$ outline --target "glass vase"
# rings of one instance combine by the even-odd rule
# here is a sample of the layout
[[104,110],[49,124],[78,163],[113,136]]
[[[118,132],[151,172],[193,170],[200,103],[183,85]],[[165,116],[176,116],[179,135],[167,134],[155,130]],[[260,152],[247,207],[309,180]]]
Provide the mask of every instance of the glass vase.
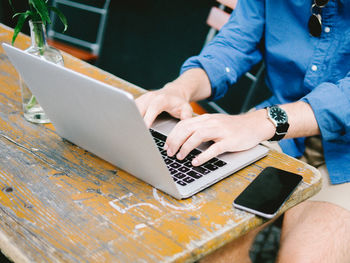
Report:
[[[25,52],[32,54],[41,58],[52,62],[59,65],[63,66],[63,58],[60,52],[56,49],[48,45],[46,41],[46,32],[45,27],[43,23],[38,21],[29,21],[31,40],[31,45]],[[21,77],[19,79],[22,96],[22,101],[23,111],[25,119],[31,122],[36,123],[49,123],[50,121],[36,99],[33,95],[29,88],[25,83]]]

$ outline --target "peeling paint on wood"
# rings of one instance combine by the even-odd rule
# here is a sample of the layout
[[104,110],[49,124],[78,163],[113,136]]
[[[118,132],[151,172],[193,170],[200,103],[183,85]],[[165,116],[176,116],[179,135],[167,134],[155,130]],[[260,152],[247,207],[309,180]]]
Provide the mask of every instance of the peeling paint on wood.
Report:
[[[211,252],[264,222],[263,220],[252,215],[232,208],[232,201],[255,177],[265,167],[271,165],[300,174],[304,177],[304,181],[283,208],[282,212],[317,192],[320,187],[320,175],[314,168],[290,157],[273,151],[266,157],[241,171],[188,199],[179,201],[159,191],[90,153],[59,137],[51,124],[37,125],[25,121],[22,115],[20,94],[17,74],[0,46],[0,249],[10,258],[16,262],[192,262]],[[145,92],[138,87],[64,53],[65,66],[114,86],[122,88],[132,93],[136,97]],[[0,41],[9,43],[12,35],[12,30],[0,24]],[[28,47],[30,42],[28,37],[20,34],[15,45],[22,49]]]

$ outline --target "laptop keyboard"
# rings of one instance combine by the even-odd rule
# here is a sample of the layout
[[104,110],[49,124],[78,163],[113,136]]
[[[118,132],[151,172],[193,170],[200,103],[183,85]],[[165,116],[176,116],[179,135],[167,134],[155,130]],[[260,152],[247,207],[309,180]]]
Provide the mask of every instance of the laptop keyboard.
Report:
[[150,131],[166,164],[168,169],[176,183],[182,186],[185,186],[206,175],[228,164],[222,160],[218,158],[213,158],[207,162],[199,166],[194,167],[191,163],[196,156],[202,152],[197,149],[192,150],[183,160],[178,160],[175,156],[171,157],[167,156],[167,151],[163,148],[167,137],[164,135],[150,128]]

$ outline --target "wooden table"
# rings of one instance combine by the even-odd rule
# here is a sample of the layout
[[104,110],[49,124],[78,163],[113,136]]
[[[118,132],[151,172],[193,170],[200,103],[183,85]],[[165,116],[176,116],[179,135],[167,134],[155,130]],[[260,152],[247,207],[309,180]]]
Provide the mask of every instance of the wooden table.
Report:
[[[8,60],[2,48],[0,50],[0,249],[8,257],[16,262],[192,262],[211,252],[265,222],[261,218],[232,208],[232,201],[263,168],[270,165],[298,173],[304,177],[304,181],[282,209],[283,211],[316,193],[320,187],[320,174],[315,168],[283,154],[273,151],[266,157],[189,199],[180,201],[174,199],[88,152],[59,137],[51,124],[38,125],[27,122],[22,116],[21,99],[17,73]],[[66,66],[102,81],[122,88],[137,96],[144,90],[99,69],[67,55],[64,56]],[[9,43],[12,36],[12,30],[0,24],[0,41]],[[25,49],[29,44],[29,38],[21,34],[16,43],[17,48]]]

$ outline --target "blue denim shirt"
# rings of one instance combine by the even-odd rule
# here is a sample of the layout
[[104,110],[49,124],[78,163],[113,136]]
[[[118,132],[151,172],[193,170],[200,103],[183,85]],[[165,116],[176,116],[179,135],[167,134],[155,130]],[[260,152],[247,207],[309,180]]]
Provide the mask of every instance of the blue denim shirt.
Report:
[[[221,98],[229,87],[236,83],[237,79],[263,58],[266,66],[266,83],[274,95],[269,99],[256,107],[260,108],[273,104],[282,104],[301,100],[310,104],[315,114],[322,136],[326,164],[333,184],[350,182],[350,0],[331,0],[322,10],[323,32],[319,38],[309,35],[307,23],[311,13],[312,0],[241,0],[231,16],[229,21],[222,29],[212,42],[207,45],[198,56],[189,58],[182,67],[181,73],[193,67],[199,67],[204,69],[209,77],[212,89],[211,99]],[[305,148],[303,138],[281,140],[280,144],[284,152],[295,157],[301,156]]]

